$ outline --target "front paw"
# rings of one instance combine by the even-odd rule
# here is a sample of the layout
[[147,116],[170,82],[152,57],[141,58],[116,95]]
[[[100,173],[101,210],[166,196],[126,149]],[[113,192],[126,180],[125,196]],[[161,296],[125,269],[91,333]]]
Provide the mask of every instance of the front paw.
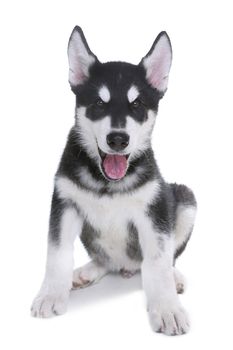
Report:
[[67,309],[69,296],[69,292],[63,293],[65,292],[59,293],[54,292],[50,293],[48,292],[46,293],[40,292],[34,300],[32,304],[31,311],[31,315],[34,317],[47,318],[56,315],[60,315],[65,313]]
[[189,329],[189,322],[188,317],[184,309],[179,305],[174,305],[169,307],[167,306],[162,307],[159,304],[159,307],[149,311],[150,322],[153,330],[156,332],[163,333],[167,335],[179,335],[187,333]]

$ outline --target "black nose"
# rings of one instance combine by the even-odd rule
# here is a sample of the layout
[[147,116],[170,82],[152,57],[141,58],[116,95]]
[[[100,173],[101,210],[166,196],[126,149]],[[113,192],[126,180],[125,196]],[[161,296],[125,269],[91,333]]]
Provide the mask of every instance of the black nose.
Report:
[[115,132],[113,132],[107,135],[107,143],[110,147],[112,149],[116,151],[121,151],[127,147],[129,143],[129,135],[125,133]]

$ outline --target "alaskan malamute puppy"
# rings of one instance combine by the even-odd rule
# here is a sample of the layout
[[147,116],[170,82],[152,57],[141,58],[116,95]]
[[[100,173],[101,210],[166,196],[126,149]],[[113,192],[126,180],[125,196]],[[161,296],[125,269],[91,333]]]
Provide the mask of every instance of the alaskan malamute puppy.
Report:
[[[38,317],[48,317],[62,314],[66,311],[71,288],[82,288],[98,281],[109,272],[118,271],[124,276],[130,276],[140,269],[147,302],[150,321],[154,331],[172,335],[187,333],[189,327],[187,316],[181,305],[177,294],[183,291],[183,277],[174,267],[176,258],[183,252],[192,232],[196,210],[196,202],[192,191],[184,185],[170,184],[165,182],[156,163],[151,145],[151,136],[155,122],[159,103],[167,88],[168,77],[172,59],[171,43],[166,32],[160,32],[147,55],[137,65],[121,62],[113,62],[101,63],[91,51],[80,27],[75,27],[71,35],[68,46],[69,68],[69,81],[76,98],[75,124],[72,128],[55,177],[55,184],[51,210],[48,241],[48,251],[46,271],[42,286],[32,305],[32,315]],[[80,237],[91,258],[89,263],[73,272],[73,246],[76,236]]]

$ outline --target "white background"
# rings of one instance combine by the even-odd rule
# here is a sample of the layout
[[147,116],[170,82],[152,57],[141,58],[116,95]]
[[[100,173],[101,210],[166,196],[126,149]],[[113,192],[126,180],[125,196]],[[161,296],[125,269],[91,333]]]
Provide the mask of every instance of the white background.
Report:
[[[0,100],[1,228],[0,245],[1,289],[0,308],[2,349],[90,349],[96,348],[107,349],[188,349],[220,347],[226,349],[232,348],[232,244],[232,212],[232,147],[232,86],[233,82],[232,17],[231,1],[100,1],[79,0],[73,1],[10,1],[1,2],[0,17]],[[168,91],[161,104],[153,139],[155,154],[165,179],[189,185],[195,192],[199,206],[198,216],[193,236],[185,253],[178,262],[178,266],[188,279],[188,291],[180,298],[190,315],[192,326],[189,335],[177,337],[166,337],[152,332],[149,325],[139,275],[129,280],[114,276],[106,277],[98,285],[72,293],[68,313],[63,316],[47,320],[31,318],[29,311],[31,303],[41,283],[45,264],[47,227],[54,174],[69,130],[73,123],[74,99],[67,82],[68,70],[66,51],[69,36],[76,23],[82,27],[92,50],[100,60],[127,60],[135,64],[146,54],[160,30],[166,30],[172,41],[174,56]],[[76,264],[81,265],[88,259],[78,241],[76,247]]]

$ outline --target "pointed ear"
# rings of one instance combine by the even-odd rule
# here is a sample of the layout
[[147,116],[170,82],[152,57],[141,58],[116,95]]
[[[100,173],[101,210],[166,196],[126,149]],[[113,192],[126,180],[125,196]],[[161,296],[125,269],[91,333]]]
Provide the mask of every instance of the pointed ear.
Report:
[[140,63],[145,68],[146,72],[146,76],[147,80],[152,87],[158,90],[163,93],[166,91],[168,82],[168,77],[171,65],[172,59],[172,49],[170,40],[166,32],[163,31],[158,35],[151,48],[147,55],[144,57]]
[[84,36],[82,29],[80,27],[76,26],[73,30],[70,37],[68,45],[68,49],[69,71],[69,82],[72,88],[73,87],[83,83],[89,76],[89,70],[90,66],[94,64],[98,59],[91,51]]

